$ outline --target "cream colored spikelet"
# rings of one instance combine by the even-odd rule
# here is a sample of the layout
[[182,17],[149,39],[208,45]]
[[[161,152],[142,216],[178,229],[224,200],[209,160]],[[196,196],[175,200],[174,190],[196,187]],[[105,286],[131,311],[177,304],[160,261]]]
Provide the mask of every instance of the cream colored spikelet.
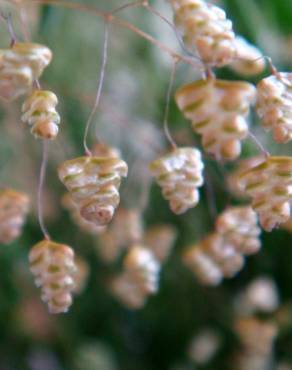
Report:
[[203,180],[202,173],[204,166],[201,158],[201,154],[198,149],[184,147],[186,148],[178,148],[163,156],[157,159],[150,164],[150,168],[151,172],[162,189],[163,197],[168,200],[172,211],[177,214],[182,214],[192,207],[196,206],[199,201],[199,196],[198,187],[203,186]]
[[292,196],[292,157],[285,157],[269,156],[264,162],[253,168],[248,170],[241,175],[241,185],[246,194],[252,198],[252,206],[258,215],[261,225],[266,231],[270,231],[281,224],[288,221],[291,213],[290,204]]
[[216,221],[216,231],[221,234],[228,243],[229,243],[240,253],[247,255],[253,254],[258,252],[261,246],[261,243],[259,238],[261,231],[258,225],[257,216],[256,214],[250,206],[241,207],[230,207],[225,210],[222,214],[220,214]]
[[120,200],[119,189],[122,177],[126,177],[128,169],[126,163],[118,158],[104,157],[85,156],[66,161],[59,167],[58,171],[60,179],[72,196],[72,198],[79,206],[81,216],[86,220],[100,226],[107,225],[111,220],[118,205]]
[[147,295],[141,288],[134,277],[126,271],[124,271],[113,279],[110,284],[110,290],[113,295],[125,306],[131,309],[139,309],[143,307],[146,303]]
[[253,76],[259,74],[263,72],[265,68],[265,60],[262,53],[258,48],[251,44],[242,37],[240,36],[236,36],[234,45],[236,50],[234,60],[229,67],[240,75],[250,77],[248,76]]
[[158,290],[159,279],[160,269],[160,264],[151,251],[147,248],[141,245],[136,244],[131,247],[126,256],[124,260],[124,266],[126,271],[135,279],[141,290],[147,294],[155,294]]
[[105,226],[100,226],[96,225],[93,223],[86,220],[81,216],[78,205],[76,204],[72,198],[72,195],[68,192],[63,195],[61,202],[63,207],[69,211],[71,218],[76,225],[83,231],[90,234],[94,235],[98,235],[104,232],[105,230]]
[[30,251],[29,256],[30,269],[35,278],[35,282],[36,286],[40,287],[42,292],[41,296],[42,300],[48,304],[49,312],[55,314],[67,312],[72,303],[72,293],[74,289],[74,275],[76,272],[76,266],[74,260],[74,251],[68,246],[48,240],[43,240],[35,245]]
[[198,280],[201,284],[206,285],[215,286],[220,284],[223,279],[223,275],[222,271],[219,266],[215,263],[211,257],[202,250],[200,244],[191,247],[187,249],[183,256],[183,261],[186,266],[194,273]]
[[184,41],[189,50],[195,51],[206,65],[220,67],[230,63],[235,55],[234,34],[231,21],[227,19],[224,10],[216,6],[202,0],[185,0],[181,1],[172,1],[174,9],[174,21],[175,25],[182,35]]
[[264,155],[258,155],[245,159],[239,160],[239,161],[236,168],[227,176],[227,185],[229,190],[232,194],[233,195],[238,198],[244,198],[247,196],[246,195],[242,188],[241,183],[241,175],[249,169],[255,167],[266,160]]
[[4,189],[0,191],[0,243],[7,244],[12,242],[21,235],[22,228],[24,223],[29,209],[29,199],[27,195],[23,193],[10,189]]
[[22,106],[22,121],[29,124],[31,127],[31,132],[36,138],[47,139],[55,139],[59,131],[60,117],[55,108],[58,102],[57,96],[53,92],[49,91],[41,90],[35,90],[27,97]]
[[161,224],[162,225],[157,225],[153,226],[146,230],[145,234],[143,238],[143,243],[149,247],[155,256],[161,263],[165,261],[169,255],[174,244],[175,240],[177,236],[177,231],[173,226],[169,225],[165,225]]
[[50,49],[43,45],[24,42],[17,42],[9,49],[0,50],[0,96],[9,101],[14,100],[20,96],[26,94],[32,88],[34,81],[38,79],[49,64],[52,58],[52,53]]
[[292,73],[278,73],[261,80],[257,86],[257,103],[256,107],[257,113],[260,118],[264,128],[269,131],[272,130],[274,140],[278,143],[286,143],[292,139]]
[[192,127],[194,131],[202,136],[202,144],[206,152],[214,156],[216,160],[234,160],[241,154],[241,142],[248,134],[248,128],[247,119],[251,104],[255,101],[256,93],[256,89],[252,84],[242,81],[228,81],[210,78],[197,81],[182,87],[176,93],[176,103],[186,118],[192,121]]

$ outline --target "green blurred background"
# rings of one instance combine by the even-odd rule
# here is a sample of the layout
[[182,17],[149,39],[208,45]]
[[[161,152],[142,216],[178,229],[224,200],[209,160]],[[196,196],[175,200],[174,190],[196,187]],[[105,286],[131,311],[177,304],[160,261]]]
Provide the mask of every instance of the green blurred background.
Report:
[[[92,14],[51,6],[32,6],[20,1],[23,5],[23,13],[28,22],[33,40],[47,45],[54,51],[54,59],[42,78],[43,86],[55,92],[60,99],[59,110],[62,116],[61,132],[57,140],[50,145],[50,159],[47,176],[44,202],[46,221],[49,231],[55,240],[69,245],[88,262],[90,269],[89,280],[83,293],[76,298],[68,314],[57,317],[48,315],[30,274],[27,259],[29,248],[42,238],[34,207],[21,238],[9,246],[1,246],[0,254],[0,370],[173,370],[184,369],[237,370],[230,361],[239,344],[232,328],[234,318],[233,301],[235,295],[257,276],[266,275],[275,279],[283,307],[287,307],[287,322],[277,338],[272,369],[282,360],[292,364],[292,312],[289,308],[292,296],[292,237],[287,231],[279,230],[262,234],[263,247],[260,253],[248,259],[244,270],[235,278],[216,288],[201,287],[180,261],[181,251],[213,229],[214,220],[207,201],[207,189],[201,189],[201,201],[198,207],[179,217],[171,214],[156,185],[152,185],[148,203],[144,213],[144,224],[169,223],[179,230],[174,251],[162,269],[159,293],[151,298],[145,308],[135,312],[124,308],[109,294],[106,283],[109,276],[120,269],[120,261],[110,266],[103,264],[96,251],[97,239],[80,232],[59,204],[64,190],[56,175],[56,166],[64,160],[82,154],[82,142],[84,126],[93,102],[97,85],[103,38],[103,21]],[[139,207],[143,195],[141,191],[149,181],[146,164],[166,148],[162,125],[165,96],[171,69],[171,59],[167,54],[129,31],[112,25],[110,31],[109,58],[101,104],[91,131],[91,144],[96,133],[111,145],[119,147],[130,167],[129,179],[122,185],[122,206]],[[227,0],[215,2],[224,7],[233,22],[236,31],[261,48],[264,54],[271,56],[279,70],[290,71],[292,66],[292,0]],[[1,103],[0,173],[2,186],[9,186],[29,193],[35,204],[42,145],[30,135],[27,127],[20,123],[20,102],[11,104]],[[119,17],[126,19],[160,40],[174,50],[180,50],[173,30],[145,9],[129,9],[120,13]],[[187,353],[188,345],[193,336],[205,327],[213,328],[221,337],[220,349],[210,363],[200,367],[193,363]],[[219,212],[230,202],[236,205],[236,200],[231,200],[222,177],[233,166],[219,165],[207,160],[206,172],[216,197],[216,206]],[[185,121],[172,99],[170,109],[170,127],[179,144],[199,144],[199,140],[191,132],[189,123]],[[272,154],[292,154],[291,144],[277,146],[254,120],[251,129]],[[178,70],[175,87],[199,77],[198,71],[188,66],[181,65]],[[117,1],[93,0],[81,2],[106,11],[122,4]],[[12,4],[1,1],[2,11],[12,11],[15,27],[21,38],[19,15]],[[171,9],[165,0],[150,3],[168,18],[172,19]],[[257,154],[257,148],[248,139],[244,144],[243,157]],[[7,47],[9,42],[5,23],[0,23],[1,47]],[[218,76],[235,79],[241,78],[226,69],[218,71]]]

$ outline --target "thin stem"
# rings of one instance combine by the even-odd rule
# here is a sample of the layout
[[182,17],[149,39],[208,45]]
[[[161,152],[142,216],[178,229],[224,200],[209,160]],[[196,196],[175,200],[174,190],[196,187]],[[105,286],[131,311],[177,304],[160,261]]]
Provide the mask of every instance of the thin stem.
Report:
[[12,47],[15,43],[17,41],[17,37],[15,32],[14,29],[12,21],[12,17],[10,13],[7,15],[5,15],[1,10],[0,14],[0,18],[5,21],[11,39],[10,46]]
[[[145,39],[153,44],[163,51],[167,53],[171,56],[188,64],[196,68],[204,70],[204,67],[202,63],[195,62],[191,57],[181,55],[175,52],[159,41],[147,33],[130,23],[126,21],[120,19],[110,13],[100,11],[94,6],[77,3],[67,0],[25,0],[23,4],[37,4],[48,5],[76,10],[84,12],[100,17],[104,18],[106,20],[111,20],[111,23],[113,23],[120,27],[125,28]],[[3,0],[9,3],[11,2],[8,0]],[[15,0],[12,2],[16,3]]]
[[90,127],[99,104],[103,85],[107,60],[108,50],[108,43],[109,27],[109,23],[105,21],[104,38],[102,54],[102,60],[99,77],[98,87],[96,96],[94,104],[89,116],[85,127],[83,143],[84,148],[87,155],[90,155],[91,153],[87,145],[87,139]]
[[168,121],[169,113],[170,103],[172,88],[174,83],[176,71],[176,69],[178,61],[174,60],[172,67],[170,79],[167,91],[166,98],[165,110],[164,113],[163,126],[166,137],[174,151],[177,147],[177,145],[174,140],[170,132],[169,127]]
[[131,8],[140,7],[144,5],[144,1],[133,1],[135,2],[131,2],[118,7],[111,11],[111,15],[115,14],[126,9]]
[[174,32],[177,39],[183,51],[190,56],[198,60],[203,64],[203,63],[200,57],[196,55],[190,50],[187,48],[180,35],[175,25],[171,22],[159,12],[148,3],[148,1],[145,1],[143,4],[146,9],[150,12],[158,17],[171,27],[171,28]]
[[40,173],[38,189],[37,198],[38,219],[39,223],[41,229],[45,239],[50,239],[50,237],[44,222],[43,209],[43,191],[46,173],[46,169],[48,160],[48,141],[44,139],[43,144],[42,160],[41,162]]
[[248,133],[249,136],[253,141],[260,151],[265,157],[269,157],[270,155],[270,154],[264,147],[255,135],[250,131]]

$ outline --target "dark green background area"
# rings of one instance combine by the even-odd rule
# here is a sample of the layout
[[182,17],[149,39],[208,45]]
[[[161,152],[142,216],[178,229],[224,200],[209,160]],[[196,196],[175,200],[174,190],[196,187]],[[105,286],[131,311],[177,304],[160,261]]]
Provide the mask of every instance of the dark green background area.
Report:
[[[27,260],[28,251],[42,236],[34,213],[30,216],[20,239],[9,246],[0,247],[0,370],[7,370],[172,370],[176,364],[183,364],[184,369],[234,370],[230,360],[239,343],[232,329],[234,314],[232,305],[235,295],[253,279],[264,274],[275,279],[283,305],[289,305],[292,299],[292,235],[285,231],[278,230],[262,235],[263,248],[259,254],[248,258],[244,270],[235,278],[216,288],[205,288],[197,284],[195,278],[182,264],[180,258],[183,249],[201,238],[212,229],[214,221],[207,200],[207,188],[202,188],[200,205],[183,216],[173,216],[156,185],[152,185],[149,201],[144,213],[145,225],[169,223],[177,227],[179,233],[174,251],[163,268],[159,293],[150,299],[146,307],[137,312],[128,310],[115,301],[107,291],[106,282],[109,276],[120,268],[120,263],[109,267],[103,264],[96,253],[96,240],[80,232],[59,204],[64,189],[57,179],[56,166],[64,159],[82,154],[82,142],[84,126],[96,89],[101,55],[103,26],[102,20],[90,14],[49,6],[42,6],[34,26],[33,40],[46,44],[54,51],[54,59],[42,78],[43,85],[59,95],[62,121],[60,138],[50,146],[50,160],[46,183],[51,211],[47,218],[47,225],[54,240],[69,244],[89,263],[91,271],[87,288],[75,301],[69,313],[53,318],[54,333],[43,339],[33,335],[26,329],[19,311],[26,301],[39,297],[39,291],[34,287]],[[154,46],[126,30],[112,26],[110,34],[109,61],[107,68],[102,107],[107,107],[96,115],[95,124],[98,134],[111,144],[121,146],[125,158],[129,157],[130,166],[136,154],[131,143],[141,139],[144,133],[137,137],[135,129],[141,129],[144,121],[151,124],[154,139],[163,147],[162,123],[166,92],[171,66],[170,58]],[[259,46],[265,55],[270,55],[279,69],[290,71],[292,66],[292,0],[227,0],[222,2],[237,32]],[[0,167],[2,183],[28,192],[35,199],[41,146],[30,136],[27,128],[19,124],[20,104],[16,103],[9,112],[5,103],[1,105]],[[223,341],[219,352],[209,366],[198,368],[188,360],[186,352],[190,339],[204,327],[214,328],[222,335]],[[174,33],[170,28],[144,9],[129,9],[119,15],[173,47],[177,46]],[[230,203],[237,204],[235,199],[231,200],[222,176],[222,170],[228,173],[232,165],[218,165],[209,160],[205,162],[207,174],[215,195],[218,212]],[[186,143],[198,144],[200,140],[191,133],[189,122],[185,121],[172,100],[170,107],[170,127],[182,145]],[[281,330],[276,343],[275,360],[292,361],[292,327]],[[273,154],[292,154],[291,144],[276,145],[254,119],[250,128]],[[191,67],[180,66],[176,81],[176,87],[200,76]],[[94,5],[100,9],[109,10],[121,4],[117,1],[94,0],[81,2]],[[257,153],[257,148],[248,139],[244,144],[243,157]],[[151,4],[170,18],[170,7],[161,0]],[[126,181],[121,192],[127,195],[126,204],[139,204],[139,199],[126,190]],[[145,143],[140,142],[140,160],[147,161],[149,157]],[[127,118],[128,125],[123,130],[113,117],[120,115]],[[217,72],[225,78],[241,79],[225,69]],[[141,184],[138,175],[131,179],[131,186],[139,188]],[[117,365],[100,365],[105,355]],[[1,35],[6,35],[5,24],[1,23]],[[37,358],[44,362],[35,365]]]

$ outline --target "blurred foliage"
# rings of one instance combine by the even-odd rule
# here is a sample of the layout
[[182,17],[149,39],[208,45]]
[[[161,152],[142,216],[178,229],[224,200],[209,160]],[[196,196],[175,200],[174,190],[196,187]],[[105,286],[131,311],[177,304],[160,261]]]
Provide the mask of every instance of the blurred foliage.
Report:
[[[206,326],[214,328],[220,332],[224,340],[220,351],[206,369],[226,370],[230,368],[230,359],[237,344],[232,329],[233,313],[232,304],[234,295],[255,277],[264,274],[275,278],[283,304],[291,302],[292,260],[292,237],[288,232],[279,230],[263,235],[263,249],[259,254],[248,259],[245,269],[234,280],[225,282],[219,288],[205,288],[198,285],[192,275],[181,265],[180,254],[182,249],[205,235],[213,226],[205,188],[201,191],[202,199],[199,206],[180,217],[172,215],[157,186],[153,185],[144,215],[145,226],[163,222],[175,225],[180,232],[174,252],[163,269],[159,294],[150,299],[146,307],[136,312],[125,309],[111,297],[107,290],[107,279],[119,266],[106,267],[97,257],[94,238],[83,234],[72,224],[68,215],[60,206],[60,198],[64,190],[57,178],[56,167],[64,159],[81,154],[84,125],[92,105],[97,84],[103,34],[103,21],[92,14],[50,6],[31,7],[24,5],[23,12],[27,12],[33,40],[47,44],[54,52],[53,62],[44,74],[43,85],[58,94],[63,119],[59,139],[51,145],[45,199],[46,222],[53,238],[71,246],[90,263],[91,272],[87,288],[75,301],[69,313],[59,317],[49,317],[44,306],[39,301],[39,293],[28,270],[27,254],[30,247],[41,238],[35,211],[30,217],[21,238],[10,246],[0,248],[0,326],[0,370],[17,370],[155,370],[178,369],[182,363],[185,369],[194,369],[186,353],[187,345],[194,334]],[[165,145],[162,129],[162,120],[171,61],[163,52],[131,32],[111,25],[109,59],[100,111],[96,116],[96,133],[110,144],[120,147],[130,167],[137,161],[142,165],[134,167],[122,190],[123,205],[139,205],[147,164]],[[227,0],[215,2],[222,4],[233,21],[236,31],[258,45],[264,53],[271,56],[279,69],[292,70],[292,2],[288,0]],[[35,203],[41,151],[41,145],[30,136],[27,128],[20,124],[20,103],[1,105],[0,173],[2,185],[27,191]],[[174,49],[180,49],[174,33],[167,25],[144,9],[129,9],[118,15],[137,25]],[[219,166],[207,160],[206,172],[214,191],[218,210],[222,210],[230,201],[222,175],[228,171],[230,166]],[[189,123],[185,121],[172,100],[170,108],[170,126],[180,144],[198,144],[198,139],[191,134]],[[250,128],[273,154],[292,154],[291,144],[279,146],[256,123]],[[292,326],[278,339],[275,356],[279,360],[292,361]],[[176,81],[176,87],[197,77],[199,73],[188,66],[180,66]],[[107,11],[121,4],[117,1],[82,1],[91,4]],[[151,3],[171,20],[170,6],[162,0]],[[253,143],[246,141],[243,155],[248,156],[257,152]],[[5,24],[1,23],[2,48],[7,46],[8,38]],[[226,70],[217,73],[227,78],[241,78]],[[20,35],[18,15],[13,11],[15,27]],[[1,1],[2,7],[6,12],[7,2]],[[95,142],[93,128],[91,142]]]

